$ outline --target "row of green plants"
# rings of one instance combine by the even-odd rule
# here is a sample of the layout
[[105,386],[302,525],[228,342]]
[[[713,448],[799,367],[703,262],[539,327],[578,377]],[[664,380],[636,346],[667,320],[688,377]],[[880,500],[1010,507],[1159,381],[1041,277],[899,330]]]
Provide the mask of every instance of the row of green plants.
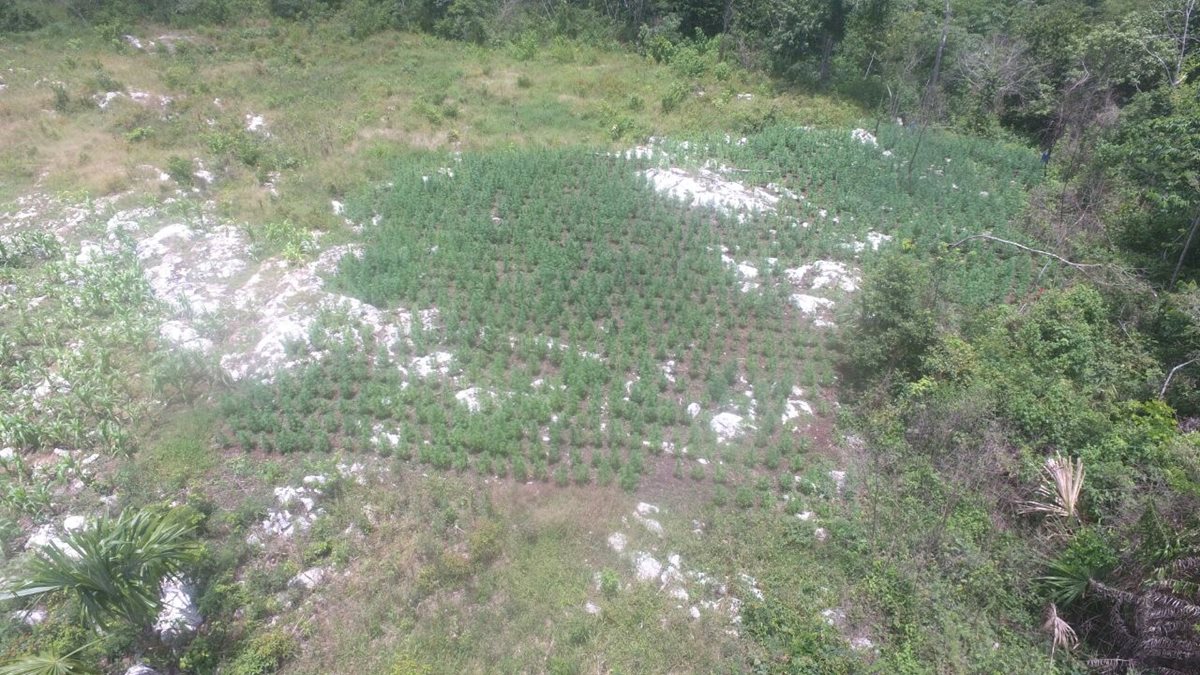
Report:
[[[777,421],[793,385],[801,386],[823,417],[832,411],[819,392],[835,383],[826,333],[807,329],[788,309],[781,269],[823,255],[849,258],[845,244],[873,229],[892,233],[898,246],[933,249],[969,229],[984,210],[1019,209],[1022,185],[1009,176],[1031,181],[1029,156],[1015,149],[992,156],[968,141],[931,134],[917,160],[937,164],[909,184],[899,156],[918,147],[903,131],[886,130],[881,147],[862,145],[845,134],[788,128],[765,132],[741,147],[717,139],[699,146],[750,169],[739,176],[748,184],[771,182],[806,196],[802,201],[781,200],[778,212],[742,221],[707,209],[692,209],[645,187],[635,173],[640,164],[573,151],[538,151],[464,156],[444,170],[422,157],[400,161],[393,187],[366,192],[355,206],[360,216],[375,211],[384,215],[361,258],[346,258],[332,284],[381,307],[437,307],[443,325],[433,332],[416,328],[411,344],[375,345],[360,326],[354,354],[326,336],[337,331],[320,324],[312,333],[312,349],[331,354],[303,370],[283,373],[271,384],[247,384],[228,396],[219,441],[226,446],[282,452],[372,450],[447,468],[550,479],[563,455],[588,453],[596,471],[642,452],[658,454],[666,441],[702,454],[714,445],[704,417],[693,421],[684,412],[688,401],[702,402],[707,410],[751,409],[746,390],[754,397],[755,429],[739,444],[765,451],[778,466],[795,434]],[[974,253],[946,252],[947,291],[983,306],[997,296],[971,292],[984,284],[1018,286],[1034,271],[1021,257],[976,266]],[[409,359],[439,348],[453,350],[456,379],[498,394],[478,413],[469,413],[439,376],[420,381],[398,369]],[[765,290],[743,294],[719,256],[722,245],[761,267]],[[578,482],[585,479],[587,461],[569,457]],[[675,359],[673,383],[661,368]],[[864,204],[886,195],[888,208]],[[783,173],[793,166],[812,166],[802,173]],[[397,435],[394,447],[380,432]],[[815,203],[829,208],[822,219]]]
[[[0,401],[0,444],[22,451],[60,447],[127,454],[133,447],[131,424],[144,404],[144,394],[156,394],[166,356],[158,351],[150,363],[143,362],[140,347],[157,343],[157,307],[130,249],[81,264],[65,254],[61,245],[41,233],[20,233],[6,249],[15,257],[0,266],[0,278],[13,291],[5,297],[0,325]],[[142,371],[148,377],[140,384],[129,376]]]

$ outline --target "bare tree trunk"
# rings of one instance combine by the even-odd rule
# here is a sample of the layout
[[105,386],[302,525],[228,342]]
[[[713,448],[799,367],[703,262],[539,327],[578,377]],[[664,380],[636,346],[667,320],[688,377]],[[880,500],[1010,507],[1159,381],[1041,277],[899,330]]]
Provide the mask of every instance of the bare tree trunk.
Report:
[[923,117],[917,140],[909,160],[907,170],[907,180],[911,191],[913,174],[915,166],[915,162],[921,146],[925,132],[928,126],[928,120]]
[[834,39],[832,33],[827,30],[825,34],[824,43],[822,49],[822,56],[819,69],[819,81],[825,84],[828,80],[830,75],[831,59],[834,43]]
[[726,47],[728,40],[728,35],[733,21],[734,13],[733,0],[726,0],[722,20],[722,38],[719,47],[719,57],[724,60]]
[[1165,395],[1173,378],[1178,371],[1185,367],[1195,363],[1200,362],[1200,358],[1193,358],[1193,359],[1177,365],[1171,369],[1160,390],[1159,397],[1161,399],[1165,398]]
[[951,13],[950,0],[945,0],[944,13],[940,39],[931,76],[926,91],[924,109],[924,114],[930,114],[931,103],[935,100],[940,82],[940,74],[943,61],[945,47],[947,42]]
[[1179,53],[1177,59],[1175,71],[1171,83],[1173,87],[1177,86],[1182,83],[1184,66],[1187,56],[1187,52],[1188,44],[1191,38],[1189,34],[1190,24],[1196,5],[1196,0],[1187,0],[1182,19],[1182,34],[1179,45]]

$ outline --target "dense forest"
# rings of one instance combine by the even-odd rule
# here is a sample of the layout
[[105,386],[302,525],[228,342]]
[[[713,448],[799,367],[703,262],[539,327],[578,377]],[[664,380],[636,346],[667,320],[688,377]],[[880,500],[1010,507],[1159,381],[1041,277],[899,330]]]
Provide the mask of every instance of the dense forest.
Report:
[[[1195,0],[558,0],[0,0],[0,35],[47,35],[80,24],[118,41],[140,21],[186,28],[262,21],[331,26],[351,42],[389,31],[419,32],[486,48],[501,46],[530,58],[567,42],[635,52],[675,73],[683,93],[666,92],[661,106],[694,93],[699,77],[726,79],[734,69],[764,74],[779,91],[816,92],[857,106],[867,130],[911,160],[888,181],[906,218],[944,217],[945,204],[923,204],[914,159],[923,152],[985,165],[984,152],[945,140],[954,137],[1027,150],[1035,166],[989,164],[990,177],[1030,187],[1026,204],[1004,224],[987,220],[1004,209],[957,214],[954,228],[900,239],[864,266],[863,283],[831,351],[843,407],[837,424],[865,446],[863,496],[855,505],[856,536],[846,535],[845,570],[871,579],[873,598],[891,634],[911,638],[912,651],[887,661],[893,672],[926,672],[916,634],[933,626],[917,595],[923,573],[936,574],[999,615],[1042,614],[1049,648],[1081,656],[1058,664],[1062,672],[1193,673],[1200,671],[1200,245],[1200,4]],[[380,270],[403,264],[479,290],[476,298],[444,298],[444,308],[463,322],[461,340],[479,340],[478,298],[498,303],[507,291],[478,279],[519,256],[493,261],[473,248],[448,272],[377,252],[342,267],[346,287],[378,305],[421,297],[418,272],[379,291]],[[497,210],[489,195],[519,186],[532,201],[540,187],[574,171],[574,157],[556,156],[544,160],[557,169],[516,177],[524,164],[470,159],[488,199],[453,192],[453,199],[482,222]],[[785,138],[778,125],[795,121],[770,112],[750,124],[748,149],[772,158],[781,174],[794,162],[821,162],[818,151]],[[788,653],[792,672],[856,672],[801,658],[811,646],[790,635],[795,624],[764,611],[746,619],[750,633]],[[277,405],[264,388],[224,402],[230,437],[257,431],[253,408]],[[545,325],[570,333],[572,323],[586,323],[584,308],[549,305],[510,316],[512,326]],[[414,188],[388,208],[419,209],[431,223],[445,217],[440,199]],[[812,173],[822,184],[873,179],[850,159]],[[445,442],[486,445],[499,427],[484,422]],[[379,240],[398,252],[417,226],[400,218]],[[615,209],[589,237],[601,242],[631,216]],[[586,363],[566,362],[588,379],[581,392],[610,384]],[[983,258],[1014,263],[983,282],[974,270]],[[667,258],[677,242],[642,236],[636,244]],[[617,195],[623,180],[599,170],[589,181]],[[678,303],[662,314],[699,324],[690,307]],[[695,255],[687,261],[699,277],[721,271]],[[579,282],[564,273],[552,279],[568,295]],[[125,611],[144,623],[152,598]],[[637,473],[628,462],[614,472],[633,487]],[[592,283],[615,285],[626,271],[619,268]],[[297,376],[270,389],[308,386]],[[688,340],[664,338],[672,353]],[[639,303],[644,294],[631,291],[621,302]],[[436,393],[411,400],[432,407]]]

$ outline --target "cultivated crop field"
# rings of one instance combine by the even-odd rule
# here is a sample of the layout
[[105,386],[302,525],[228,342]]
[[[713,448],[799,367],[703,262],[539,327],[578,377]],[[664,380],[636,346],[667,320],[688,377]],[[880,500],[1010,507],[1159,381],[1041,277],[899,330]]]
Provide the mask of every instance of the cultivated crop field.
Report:
[[[734,144],[721,140],[654,145],[620,154],[575,150],[407,158],[394,165],[394,179],[351,202],[349,219],[364,222],[361,243],[344,256],[329,286],[381,309],[401,308],[427,316],[398,341],[376,340],[379,332],[331,314],[289,348],[297,361],[316,352],[320,361],[237,389],[225,397],[223,443],[228,448],[282,452],[372,451],[456,471],[569,484],[618,483],[629,491],[664,462],[675,479],[711,480],[745,491],[753,476],[783,486],[812,462],[814,445],[826,446],[835,408],[832,344],[839,305],[858,287],[859,267],[880,245],[935,246],[986,218],[1015,213],[1032,167],[1025,156],[988,166],[957,149],[915,177],[921,192],[908,195],[895,153],[840,133],[780,128]],[[948,271],[947,291],[984,306],[999,299],[973,290],[1024,287],[1033,272],[1025,259]],[[707,170],[691,153],[747,169]],[[688,197],[672,178],[689,181],[702,203]]]
[[[885,253],[898,250],[937,260],[937,292],[967,313],[1000,303],[1055,275],[1029,256],[998,254],[979,242],[951,245],[982,230],[1006,238],[1043,170],[1028,149],[888,123],[827,124],[845,110],[830,101],[817,129],[806,102],[777,92],[771,115],[727,112],[750,97],[726,96],[716,118],[698,102],[635,104],[675,75],[655,65],[643,79],[619,83],[602,74],[633,58],[563,46],[531,80],[517,74],[526,57],[457,46],[460,71],[445,74],[433,39],[385,34],[361,49],[330,43],[348,65],[381,47],[409,73],[452,82],[450,99],[389,90],[389,108],[422,114],[376,130],[374,113],[347,104],[316,120],[327,88],[381,87],[384,75],[360,70],[358,84],[311,62],[301,27],[188,37],[156,51],[77,39],[63,68],[138,78],[137,63],[152,63],[177,112],[161,116],[104,80],[60,82],[64,109],[45,115],[41,133],[69,140],[96,128],[96,153],[62,158],[7,147],[0,156],[6,204],[0,206],[0,508],[8,574],[99,516],[131,508],[185,509],[205,548],[163,630],[185,625],[186,642],[146,642],[146,631],[115,629],[90,648],[106,673],[139,663],[177,663],[185,672],[866,672],[891,672],[932,660],[990,671],[1053,670],[1030,637],[993,618],[1019,616],[1025,607],[988,605],[995,577],[904,579],[869,549],[863,442],[843,427],[837,364],[864,279]],[[92,638],[65,600],[24,604],[0,633],[5,656],[83,644]],[[24,73],[6,77],[30,115],[52,92]],[[1002,535],[959,542],[966,570],[980,553],[1012,544]],[[96,156],[120,157],[129,170],[111,186]],[[485,110],[498,95],[521,121],[515,128]],[[7,46],[3,58],[47,57],[44,45]],[[343,141],[367,167],[344,172]],[[924,626],[917,634],[889,635],[889,621]],[[915,605],[906,589],[917,583],[934,601]],[[250,60],[268,40],[294,46]],[[733,94],[750,80],[719,80]],[[219,91],[217,71],[235,84]]]

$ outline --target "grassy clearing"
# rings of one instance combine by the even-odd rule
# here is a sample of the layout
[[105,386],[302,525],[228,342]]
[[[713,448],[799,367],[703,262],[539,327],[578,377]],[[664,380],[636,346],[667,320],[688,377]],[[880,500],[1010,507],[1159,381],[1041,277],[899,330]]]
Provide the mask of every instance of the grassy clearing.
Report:
[[[768,284],[746,293],[720,251],[768,271],[824,256],[871,265],[871,256],[852,247],[873,232],[891,232],[893,247],[939,256],[944,292],[965,307],[983,307],[1026,290],[1038,272],[1026,258],[987,258],[943,244],[1017,214],[1038,171],[1033,155],[1019,148],[990,151],[952,137],[927,137],[912,178],[895,157],[912,151],[917,140],[899,130],[885,130],[878,147],[852,140],[848,133],[778,128],[750,137],[743,146],[716,138],[693,145],[748,171],[743,180],[806,196],[747,220],[686,206],[653,193],[636,172],[648,164],[576,150],[465,153],[460,157],[407,155],[395,162],[389,187],[367,190],[350,208],[362,222],[379,213],[363,256],[346,258],[335,284],[382,307],[439,308],[442,326],[415,335],[412,354],[369,342],[344,349],[316,341],[333,352],[319,364],[233,393],[223,414],[226,444],[305,456],[313,452],[366,451],[457,473],[465,480],[514,482],[514,492],[547,491],[549,520],[508,502],[488,512],[508,534],[497,562],[484,568],[462,563],[468,527],[422,566],[415,552],[396,591],[407,603],[371,595],[386,580],[365,581],[346,608],[364,617],[319,623],[319,652],[294,661],[297,672],[318,672],[353,656],[343,626],[375,625],[367,632],[395,651],[375,652],[365,670],[385,669],[389,652],[405,667],[474,672],[502,663],[505,670],[706,670],[759,660],[783,671],[857,672],[873,659],[882,670],[1006,668],[1028,657],[1029,638],[991,623],[994,614],[1022,623],[1027,608],[973,604],[996,594],[1003,566],[953,584],[889,559],[910,542],[903,534],[884,547],[866,537],[879,527],[860,505],[842,502],[827,472],[847,459],[816,432],[833,413],[832,400],[817,396],[818,415],[803,432],[777,422],[794,383],[813,393],[833,389],[834,343],[789,306],[785,288]],[[762,600],[746,590],[741,639],[728,640],[720,614],[691,622],[663,592],[631,581],[627,562],[603,548],[604,530],[622,529],[616,513],[599,507],[618,484],[674,508],[664,540],[640,542],[663,554],[672,551],[719,578],[756,578]],[[756,410],[758,430],[729,444],[719,444],[706,421],[719,409]],[[454,353],[450,381],[411,379],[400,367],[437,349]],[[591,618],[580,607],[597,593],[591,575],[611,569],[628,589]],[[1012,541],[974,542],[969,559],[1011,553]],[[469,386],[485,392],[475,412],[454,395]],[[955,528],[973,523],[969,504],[951,507]],[[684,410],[688,400],[701,401],[706,414],[692,420]],[[418,602],[409,594],[424,583],[439,589]],[[688,536],[698,515],[709,527],[698,539]],[[913,600],[922,593],[936,599],[926,608]]]
[[[0,96],[0,134],[24,140],[0,150],[0,199],[35,190],[70,197],[132,190],[147,202],[172,197],[183,216],[205,200],[248,224],[254,255],[296,261],[313,253],[313,229],[337,230],[321,243],[362,243],[364,254],[345,257],[331,287],[384,309],[437,310],[435,322],[393,345],[331,311],[288,356],[321,356],[264,382],[223,383],[200,362],[162,349],[156,332],[162,316],[129,249],[89,265],[74,257],[79,238],[103,239],[104,205],[63,243],[26,232],[3,242],[3,396],[23,414],[2,416],[4,439],[42,469],[6,465],[3,510],[16,533],[116,493],[124,506],[184,502],[201,524],[210,557],[195,577],[206,627],[181,657],[190,672],[274,672],[846,672],[1011,671],[1032,655],[1027,608],[985,603],[1011,581],[1002,565],[971,577],[970,562],[1011,551],[1011,540],[984,541],[972,505],[948,501],[946,521],[964,560],[958,580],[915,574],[899,552],[940,523],[880,519],[830,475],[861,452],[836,433],[838,334],[795,306],[789,271],[819,258],[845,266],[851,279],[886,255],[935,258],[940,291],[969,311],[1024,293],[1042,275],[1026,257],[995,257],[945,244],[984,229],[1003,236],[1040,171],[1028,150],[884,127],[876,144],[853,139],[846,125],[857,112],[830,100],[775,91],[766,79],[732,69],[685,74],[628,54],[563,43],[545,51],[483,50],[422,36],[383,34],[354,42],[326,25],[258,24],[192,34],[148,53],[95,34],[25,36],[0,47],[7,88]],[[771,211],[747,216],[698,207],[655,192],[643,174],[658,161],[609,155],[651,134],[691,139],[654,146],[691,177],[720,162],[729,177],[779,198]],[[693,580],[686,603],[664,582],[636,582],[635,553],[666,560],[673,552],[726,591]],[[263,523],[280,514],[280,487],[313,489],[312,527],[289,537],[268,538]],[[56,606],[46,627],[0,634],[8,654],[66,639],[70,618]],[[65,493],[80,472],[74,455],[50,460],[54,446],[108,453],[84,492]],[[746,432],[725,442],[711,424],[718,411],[747,419]],[[661,537],[632,514],[637,498],[658,503]],[[845,321],[849,291],[825,290],[830,320]],[[319,568],[331,575],[312,593],[296,585],[297,574]],[[620,555],[605,543],[614,531],[627,535],[630,550]],[[357,234],[329,209],[343,199]],[[92,96],[124,90],[101,110]],[[868,243],[880,233],[892,237],[879,254]],[[44,378],[48,395],[30,399]]]
[[[382,176],[383,158],[405,148],[451,150],[526,146],[605,145],[655,134],[677,134],[718,128],[741,134],[781,120],[820,125],[848,123],[857,113],[853,107],[823,98],[778,91],[763,77],[737,70],[686,76],[636,55],[563,42],[555,50],[487,50],[421,35],[388,33],[352,40],[334,26],[268,22],[178,35],[148,26],[140,31],[147,41],[166,34],[176,38],[142,52],[111,36],[85,32],[12,37],[0,49],[7,88],[0,96],[0,135],[15,140],[0,151],[0,199],[10,199],[34,185],[52,191],[85,191],[98,196],[128,189],[171,191],[179,182],[212,194],[228,213],[255,224],[291,220],[312,227],[333,228],[339,223],[329,212],[328,202]],[[264,125],[259,132],[247,132],[248,115],[262,115]],[[203,168],[215,174],[215,187],[191,175]],[[123,92],[101,110],[96,103],[108,92]],[[170,173],[170,181],[158,181],[159,171]],[[674,98],[664,106],[664,91]]]
[[[725,633],[725,622],[693,623],[653,586],[621,581],[622,590],[605,597],[592,579],[599,566],[621,569],[627,564],[605,546],[608,527],[619,528],[621,513],[627,504],[612,492],[592,489],[565,491],[518,486],[483,487],[487,502],[469,502],[460,495],[473,490],[458,480],[409,478],[402,479],[404,497],[383,500],[380,528],[368,536],[382,561],[354,565],[342,591],[348,598],[313,619],[304,657],[291,665],[285,672],[403,672],[410,667],[436,673],[514,671],[563,672],[606,670],[661,672],[683,669],[713,670],[744,657],[737,641]],[[590,598],[602,608],[599,615],[586,614],[583,607]]]

